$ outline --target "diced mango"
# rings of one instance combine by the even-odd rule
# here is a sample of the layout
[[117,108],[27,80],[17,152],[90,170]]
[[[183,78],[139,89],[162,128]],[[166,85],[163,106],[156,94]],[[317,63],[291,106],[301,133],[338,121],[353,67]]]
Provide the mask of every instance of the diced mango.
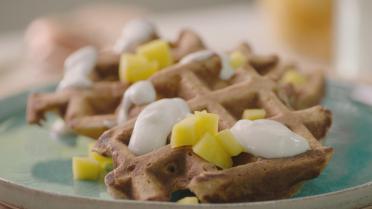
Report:
[[113,166],[113,161],[111,157],[106,157],[97,153],[98,152],[94,152],[92,149],[94,145],[94,143],[90,143],[92,144],[89,144],[89,158],[96,161],[100,164],[102,171],[103,175],[104,174],[111,171]]
[[195,114],[196,120],[195,125],[196,137],[199,139],[204,136],[205,133],[209,133],[213,135],[217,134],[218,130],[218,123],[219,117],[217,114],[209,113],[205,112],[207,111],[197,112],[196,110]]
[[216,136],[217,141],[221,144],[226,152],[231,156],[236,156],[243,152],[243,148],[235,138],[231,132],[231,131],[227,129],[218,133]]
[[89,155],[90,158],[98,162],[101,166],[103,170],[105,170],[109,167],[112,167],[113,162],[111,157],[106,157],[99,154],[95,152],[93,152],[91,151]]
[[199,204],[199,201],[197,197],[185,197],[177,201],[178,204],[183,204],[187,205],[192,204]]
[[100,176],[101,172],[101,168],[100,164],[96,161],[87,157],[73,157],[72,163],[73,165],[73,175],[74,179],[79,180],[97,180]]
[[192,147],[193,151],[199,156],[205,160],[218,166],[222,168],[230,168],[232,165],[232,161],[231,156],[227,153],[214,136],[209,133],[206,133],[199,141],[199,142]]
[[129,54],[123,54],[121,57],[120,61],[119,70],[119,76],[121,81],[125,81],[133,83],[141,80],[145,80],[155,73],[158,69],[158,67],[157,63],[152,61],[148,61],[145,57],[137,55]]
[[283,75],[280,81],[280,83],[285,84],[291,84],[295,86],[296,87],[298,87],[306,83],[307,80],[305,76],[294,70],[289,70]]
[[150,61],[154,61],[158,63],[159,69],[161,69],[170,65],[173,63],[171,53],[170,47],[168,43],[168,42],[158,39],[160,40],[155,40],[140,46],[137,49],[137,53],[145,58]]
[[179,122],[177,124],[173,126],[170,143],[172,148],[174,148],[182,146],[190,146],[194,145],[197,141],[198,140],[196,137],[195,131],[195,127],[196,117],[194,116],[190,116]]
[[237,69],[242,66],[247,62],[247,57],[243,55],[244,54],[239,51],[235,51],[230,54],[230,64],[233,69]]
[[247,109],[245,110],[244,111],[242,117],[244,119],[251,120],[264,119],[266,116],[266,111],[263,109]]

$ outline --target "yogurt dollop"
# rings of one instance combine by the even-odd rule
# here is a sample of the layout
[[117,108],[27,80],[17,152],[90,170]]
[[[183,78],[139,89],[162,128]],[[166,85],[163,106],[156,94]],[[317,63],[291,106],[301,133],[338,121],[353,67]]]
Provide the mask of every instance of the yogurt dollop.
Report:
[[119,124],[124,122],[127,121],[128,117],[128,113],[129,109],[133,104],[137,105],[141,105],[150,103],[156,100],[156,93],[155,89],[150,81],[144,80],[146,81],[141,81],[137,82],[128,88],[125,92],[122,99],[121,106],[118,113],[117,122]]
[[219,52],[217,53],[211,50],[202,50],[190,54],[181,59],[180,64],[185,64],[197,61],[202,61],[207,59],[216,54],[220,57],[221,63],[221,68],[219,76],[219,78],[223,80],[227,80],[231,78],[234,74],[235,72],[233,68],[231,66],[229,61],[229,57],[224,53]]
[[215,54],[213,51],[209,50],[202,50],[200,51],[196,51],[198,52],[191,53],[182,58],[179,63],[184,64],[185,64],[197,61],[201,61],[205,60],[209,58]]
[[220,73],[219,75],[220,79],[224,80],[228,80],[233,76],[235,72],[231,65],[230,66],[230,62],[229,58],[226,53],[223,53],[219,52],[218,54],[220,58],[221,62],[221,68]]
[[73,134],[73,132],[65,123],[62,119],[57,119],[53,124],[51,128],[52,133],[58,138],[64,136]]
[[239,143],[244,147],[245,151],[254,155],[266,158],[278,158],[294,156],[304,152],[310,149],[309,144],[306,139],[298,135],[292,131],[282,124],[276,121],[265,119],[252,121],[248,120],[239,120],[231,129],[231,131]]
[[132,50],[137,46],[151,40],[155,35],[156,37],[156,29],[154,25],[149,21],[145,19],[136,19],[127,23],[123,29],[121,35],[114,45],[113,49],[116,53],[120,54],[124,52],[127,52]]
[[57,88],[58,91],[68,88],[74,87],[79,88],[86,88],[91,86],[93,82],[89,79],[89,75],[93,70],[96,64],[97,58],[97,51],[94,47],[90,46],[86,46],[78,50],[73,53],[68,57],[66,59],[64,63],[64,77],[60,82]]
[[139,115],[135,123],[133,132],[129,142],[128,148],[137,155],[145,154],[163,146],[165,146],[168,136],[171,132],[173,126],[178,122],[186,117],[190,113],[190,109],[187,104],[186,101],[180,98],[173,98],[171,99],[162,99],[152,103],[145,107]]

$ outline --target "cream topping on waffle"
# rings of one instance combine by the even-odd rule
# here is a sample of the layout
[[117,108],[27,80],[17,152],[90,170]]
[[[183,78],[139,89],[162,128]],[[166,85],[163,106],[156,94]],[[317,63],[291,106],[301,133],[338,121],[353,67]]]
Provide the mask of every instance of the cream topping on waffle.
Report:
[[221,60],[221,68],[220,73],[219,75],[220,79],[224,80],[228,80],[233,76],[235,72],[231,65],[230,66],[230,62],[229,58],[226,53],[219,52],[218,54]]
[[155,89],[150,81],[144,80],[146,81],[140,81],[134,84],[127,89],[124,94],[122,100],[120,108],[118,113],[117,122],[119,124],[124,122],[127,121],[129,108],[134,104],[137,105],[142,105],[150,103],[155,101],[156,97],[156,93]]
[[189,54],[181,59],[180,62],[181,64],[185,64],[197,61],[201,61],[205,60],[209,58],[215,54],[213,51],[209,50],[203,50],[199,51]]
[[88,88],[92,85],[92,81],[90,80],[89,75],[93,70],[96,64],[97,58],[97,51],[94,47],[90,46],[86,46],[78,50],[73,53],[65,60],[64,67],[64,77],[60,82],[57,88],[59,91],[64,89],[73,87],[74,88]]
[[59,138],[59,137],[71,134],[73,134],[73,131],[65,124],[64,120],[60,119],[58,119],[52,124],[51,128],[51,132],[55,137]]
[[190,109],[187,104],[186,101],[180,98],[173,98],[171,99],[162,99],[152,103],[145,107],[139,115],[135,123],[132,135],[130,139],[128,147],[131,151],[137,155],[145,154],[166,145],[168,135],[170,134],[173,126],[178,122],[186,117],[190,113]]
[[306,139],[299,135],[293,132],[282,124],[276,121],[265,119],[252,121],[250,120],[239,120],[231,129],[231,131],[238,141],[244,147],[245,151],[254,155],[266,158],[278,158],[294,156],[304,152],[310,149],[309,144]]
[[136,19],[127,23],[123,29],[121,35],[114,45],[113,49],[116,53],[121,54],[119,53],[127,52],[132,50],[137,46],[151,40],[151,38],[155,36],[156,34],[156,29],[154,25],[149,21],[145,19]]
[[202,61],[209,58],[214,55],[216,54],[220,57],[221,63],[221,68],[219,76],[221,80],[227,80],[231,78],[234,74],[235,72],[231,66],[230,63],[229,58],[225,53],[219,52],[217,53],[211,50],[201,50],[203,51],[198,51],[190,54],[181,59],[180,64],[185,64],[197,61]]

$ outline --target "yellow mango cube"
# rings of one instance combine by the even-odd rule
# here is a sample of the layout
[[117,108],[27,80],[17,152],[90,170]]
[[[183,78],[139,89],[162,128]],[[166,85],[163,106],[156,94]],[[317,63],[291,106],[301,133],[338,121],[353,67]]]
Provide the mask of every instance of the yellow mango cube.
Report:
[[216,136],[217,141],[221,144],[225,151],[231,156],[236,156],[243,152],[243,148],[233,135],[230,130],[226,129],[218,133]]
[[263,109],[247,109],[245,110],[244,111],[242,117],[244,119],[251,120],[264,119],[266,116],[266,111]]
[[120,59],[119,70],[119,77],[121,81],[126,81],[132,83],[142,80],[146,80],[147,79],[152,75],[157,72],[158,68],[158,66],[156,62],[152,62],[147,60],[145,57],[137,55],[129,54],[123,54]]
[[307,80],[305,76],[298,72],[294,70],[289,70],[283,75],[280,81],[280,83],[285,84],[291,84],[295,86],[296,87],[298,87],[306,83]]
[[231,157],[224,149],[214,136],[209,133],[207,133],[198,141],[199,142],[192,147],[193,151],[199,156],[205,160],[218,166],[225,169],[228,168],[232,167],[232,161]]
[[195,124],[196,120],[195,116],[190,116],[174,125],[172,131],[170,143],[172,148],[174,148],[184,146],[190,146],[194,145],[197,141],[198,139],[196,138],[195,129]]
[[106,157],[99,154],[91,151],[89,154],[89,157],[99,163],[101,167],[103,172],[107,172],[111,170],[112,169],[113,161],[111,157]]
[[199,139],[204,136],[205,133],[209,133],[213,135],[217,134],[218,130],[218,123],[219,117],[217,114],[209,113],[205,112],[207,111],[197,112],[196,110],[195,115],[196,120],[195,125],[196,137]]
[[113,161],[111,157],[107,157],[99,154],[99,153],[93,151],[92,149],[95,143],[91,143],[90,145],[89,143],[89,159],[90,157],[93,161],[94,160],[100,164],[102,171],[103,175],[104,174],[111,171],[113,166]]
[[229,57],[230,59],[230,64],[233,69],[237,69],[242,66],[247,62],[247,57],[243,55],[244,54],[239,51],[235,51],[231,53]]
[[87,157],[73,157],[72,163],[73,165],[73,176],[75,180],[97,180],[100,176],[101,172],[101,168],[100,164],[96,161]]
[[172,64],[173,62],[171,54],[171,50],[169,45],[168,42],[158,39],[160,40],[155,40],[145,44],[138,47],[137,50],[138,55],[140,55],[144,57],[148,60],[157,62],[158,64],[159,69],[162,69]]
[[199,201],[197,197],[185,197],[177,201],[178,204],[190,205],[191,204],[199,204]]

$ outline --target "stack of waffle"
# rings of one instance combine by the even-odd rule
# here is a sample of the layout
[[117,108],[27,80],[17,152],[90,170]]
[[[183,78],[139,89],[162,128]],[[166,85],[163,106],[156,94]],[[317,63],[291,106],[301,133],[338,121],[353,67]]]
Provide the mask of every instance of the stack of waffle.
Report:
[[[243,111],[248,108],[262,108],[267,112],[266,118],[280,122],[309,142],[310,150],[292,157],[268,159],[243,153],[233,158],[233,167],[223,170],[197,156],[189,146],[173,149],[168,145],[138,157],[127,148],[138,115],[145,106],[133,106],[129,111],[129,121],[116,125],[117,110],[123,95],[130,83],[117,81],[117,77],[104,75],[115,75],[112,70],[117,68],[117,63],[98,65],[96,72],[101,72],[91,89],[69,89],[52,93],[34,93],[29,98],[27,118],[30,123],[40,123],[46,111],[56,110],[63,117],[67,125],[77,133],[98,139],[94,151],[106,156],[112,156],[115,169],[106,176],[105,181],[109,191],[114,197],[141,200],[169,201],[172,193],[181,190],[191,190],[201,202],[233,202],[267,200],[285,198],[294,194],[300,187],[302,182],[317,177],[329,160],[333,152],[332,148],[326,147],[319,142],[326,134],[331,125],[331,112],[318,105],[324,94],[325,82],[323,74],[316,71],[306,74],[306,83],[300,86],[282,83],[281,79],[288,70],[299,70],[294,66],[281,63],[277,56],[261,56],[254,54],[247,44],[240,44],[234,51],[238,51],[246,57],[247,62],[228,80],[223,80],[219,76],[222,65],[221,57],[216,54],[206,59],[187,63],[179,63],[161,70],[147,79],[154,85],[158,99],[179,97],[185,100],[192,111],[206,110],[219,115],[219,130],[230,128],[240,119]],[[173,58],[177,61],[186,55],[204,48],[202,41],[191,31],[182,32],[177,42],[173,45]],[[104,81],[108,77],[115,81]]]

